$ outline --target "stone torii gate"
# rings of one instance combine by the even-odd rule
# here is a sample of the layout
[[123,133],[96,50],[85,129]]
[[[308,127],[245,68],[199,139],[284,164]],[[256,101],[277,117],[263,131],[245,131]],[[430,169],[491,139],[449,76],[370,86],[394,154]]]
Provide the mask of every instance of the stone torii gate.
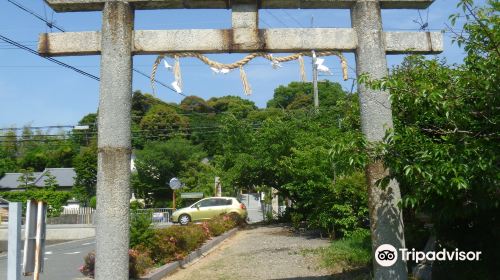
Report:
[[[383,32],[381,24],[381,9],[420,9],[428,7],[434,0],[127,0],[45,0],[56,12],[102,11],[102,32],[51,33],[40,35],[39,53],[49,56],[89,55],[101,54],[101,75],[98,129],[97,231],[96,279],[128,279],[129,216],[131,131],[132,55],[157,54],[176,52],[225,53],[269,52],[273,53],[332,50],[355,53],[357,75],[367,73],[373,78],[382,78],[388,74],[386,54],[417,53],[429,54],[441,52],[443,48],[442,35],[436,32]],[[373,252],[380,244],[390,244],[397,248],[405,247],[401,212],[397,205],[400,200],[399,184],[393,180],[385,190],[375,186],[375,182],[388,173],[381,161],[367,165],[366,173],[369,190],[369,203]],[[179,30],[134,30],[134,11],[149,9],[232,9],[232,29],[223,30],[203,29]],[[275,9],[351,9],[352,28],[320,28],[258,29],[258,9]],[[360,99],[362,131],[369,142],[378,142],[382,140],[386,130],[393,126],[389,92],[375,91],[358,83]],[[374,262],[375,279],[407,279],[406,264],[400,258],[392,267],[383,267]]]

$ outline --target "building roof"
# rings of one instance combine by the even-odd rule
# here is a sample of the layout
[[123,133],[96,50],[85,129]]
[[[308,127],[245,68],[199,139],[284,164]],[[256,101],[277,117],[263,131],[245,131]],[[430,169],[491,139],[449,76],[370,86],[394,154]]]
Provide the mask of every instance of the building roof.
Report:
[[[60,187],[72,187],[74,184],[74,177],[76,177],[76,173],[74,168],[47,168],[42,172],[33,172],[35,179],[32,183],[36,186],[41,187],[45,186],[46,175],[48,171],[55,177],[57,182]],[[23,173],[5,173],[4,177],[0,178],[0,189],[16,189],[21,183],[17,181],[22,174]]]
[[75,179],[76,175],[74,168],[46,168],[41,175],[37,177],[35,181],[35,185],[39,187],[41,187],[45,186],[45,182],[44,182],[47,178],[46,174],[50,171],[51,174],[56,177],[57,182],[60,187],[72,187],[74,184]]
[[[19,177],[23,174],[21,173],[5,173],[4,178],[3,176],[0,180],[0,189],[12,189],[17,188],[20,184],[20,182],[18,182]],[[33,174],[35,178],[37,178],[43,173],[41,172],[34,172]]]

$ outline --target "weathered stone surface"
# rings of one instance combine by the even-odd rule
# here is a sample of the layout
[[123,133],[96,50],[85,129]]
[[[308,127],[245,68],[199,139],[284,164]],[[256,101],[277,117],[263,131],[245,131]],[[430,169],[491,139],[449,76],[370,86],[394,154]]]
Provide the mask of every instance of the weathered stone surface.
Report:
[[[390,244],[397,249],[405,247],[405,243],[401,210],[398,205],[401,200],[400,188],[397,180],[391,180],[384,189],[376,183],[390,174],[381,160],[369,162],[366,168],[366,174],[368,189],[368,199],[373,253],[381,244]],[[358,40],[358,46],[356,52],[356,70],[358,77],[365,73],[375,80],[388,76],[386,56],[386,40],[384,35],[379,4],[377,1],[363,0],[357,2],[356,6],[351,10],[352,25],[356,32]],[[371,146],[383,141],[387,131],[393,127],[391,104],[388,91],[375,90],[358,81],[358,88],[360,104],[362,132]],[[374,279],[379,280],[391,279],[396,280],[406,280],[408,276],[406,262],[399,257],[395,264],[386,268],[374,261]],[[404,45],[400,42],[396,45]]]
[[[234,39],[234,30],[199,29],[177,30],[143,30],[135,31],[133,49],[134,55],[147,54],[156,54],[168,52],[176,52],[193,51],[205,53],[249,52],[262,51],[278,53],[317,50],[335,50],[349,52],[354,52],[359,44],[354,30],[349,28],[322,28],[298,29],[261,29],[256,37],[251,29],[239,29],[238,34],[249,33],[246,38],[253,39],[244,44]],[[65,33],[56,33],[40,34],[39,51],[43,55],[55,56],[101,54],[101,32],[67,32]],[[425,54],[438,53],[443,50],[443,35],[439,32],[384,32],[386,50],[387,54],[408,53],[418,53]]]
[[440,53],[444,50],[443,41],[443,34],[440,32],[384,32],[385,37],[386,53],[389,54],[399,54],[418,53],[433,54]]
[[[128,0],[137,10],[146,9],[181,9],[185,8],[190,9],[229,9],[234,3],[241,4],[255,4],[256,0],[176,0]],[[284,8],[295,9],[344,9],[351,8],[355,4],[356,0],[262,0],[260,8],[269,9],[280,9]],[[107,0],[45,0],[55,11],[60,12],[89,11],[95,11],[102,10]],[[435,0],[380,0],[380,4],[382,8],[395,9],[407,9],[411,8],[424,9],[428,7]]]
[[128,280],[129,262],[128,250],[129,246],[129,215],[130,181],[131,127],[132,66],[132,51],[134,12],[128,3],[120,1],[111,1],[106,3],[103,13],[103,18],[101,43],[102,47],[99,111],[98,118],[98,160],[97,185],[96,270],[96,279],[101,280],[109,279]]

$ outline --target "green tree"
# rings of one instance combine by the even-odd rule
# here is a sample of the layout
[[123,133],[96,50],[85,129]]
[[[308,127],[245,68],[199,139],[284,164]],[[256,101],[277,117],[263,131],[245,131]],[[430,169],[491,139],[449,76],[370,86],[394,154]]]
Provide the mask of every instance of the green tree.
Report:
[[201,147],[192,144],[189,140],[182,138],[174,138],[163,142],[158,141],[154,142],[148,142],[143,149],[136,152],[137,157],[135,162],[137,170],[138,181],[133,186],[141,188],[133,190],[141,197],[145,197],[149,192],[153,192],[156,199],[163,200],[169,200],[172,193],[168,185],[171,178],[181,176],[185,168],[185,162],[192,161],[201,161],[206,155]]
[[59,187],[58,182],[55,176],[49,171],[47,171],[44,176],[46,177],[44,181],[45,190],[46,189],[54,191]]
[[181,101],[180,106],[183,110],[190,112],[207,113],[211,112],[214,110],[207,103],[203,98],[196,96],[187,96]]
[[[407,231],[418,230],[419,220],[414,217],[425,215],[434,225],[434,230],[440,246],[452,249],[482,251],[482,262],[438,263],[433,267],[433,276],[457,279],[487,279],[496,277],[499,272],[496,262],[500,257],[500,224],[498,217],[500,202],[500,177],[499,142],[500,104],[498,96],[500,89],[499,70],[500,20],[499,13],[500,7],[496,1],[488,1],[484,7],[475,7],[470,0],[459,2],[462,11],[461,15],[468,21],[463,27],[464,31],[454,39],[465,49],[467,55],[462,65],[447,66],[444,61],[430,60],[417,56],[407,57],[402,65],[395,68],[388,79],[368,82],[373,88],[385,88],[391,91],[395,121],[394,133],[388,136],[388,144],[385,159],[392,172],[390,178],[396,178],[402,186],[403,206],[407,207],[405,221]],[[458,17],[453,14],[452,21]]]
[[29,168],[27,169],[21,169],[20,172],[21,174],[17,180],[20,184],[17,186],[20,188],[30,189],[35,187],[34,182],[36,178],[34,175],[34,171],[33,168]]
[[222,97],[215,97],[208,99],[207,104],[217,113],[222,113],[220,112],[230,113],[240,118],[244,118],[252,111],[257,109],[254,102],[242,98],[237,96],[224,96]]
[[3,140],[0,144],[0,178],[7,172],[14,172],[17,168],[16,158],[17,150],[17,139],[15,131],[10,130],[4,133],[0,133],[0,137],[1,135]]
[[79,154],[74,157],[73,162],[73,166],[76,172],[75,183],[72,191],[77,199],[81,201],[86,202],[92,197],[96,195],[97,173],[97,145],[95,141],[92,141],[89,147],[84,147],[81,149]]
[[88,146],[92,140],[92,139],[96,137],[97,131],[97,121],[98,115],[95,113],[89,113],[82,118],[78,123],[79,126],[88,126],[88,129],[83,129],[79,130],[73,129],[71,134],[71,138],[73,142],[81,146]]
[[189,125],[189,121],[187,117],[180,115],[173,107],[162,104],[152,106],[142,119],[139,125],[141,130],[141,134],[152,140],[167,139],[172,138],[173,135],[180,133],[185,133]]
[[133,92],[132,99],[132,115],[133,121],[139,123],[142,117],[146,115],[146,114],[153,106],[158,105],[166,105],[165,102],[147,93],[144,94],[139,90]]
[[15,202],[23,202],[24,205],[28,200],[34,200],[43,201],[48,204],[48,216],[50,217],[59,216],[63,209],[63,207],[72,196],[71,192],[65,191],[57,191],[40,188],[34,188],[21,192],[0,192],[0,196],[10,201]]
[[[267,106],[269,108],[296,109],[309,108],[313,106],[313,87],[312,83],[292,82],[286,86],[280,86],[275,90],[273,99],[268,101]],[[320,107],[331,107],[336,105],[337,101],[345,95],[345,93],[342,89],[340,84],[326,80],[318,81],[318,92]]]

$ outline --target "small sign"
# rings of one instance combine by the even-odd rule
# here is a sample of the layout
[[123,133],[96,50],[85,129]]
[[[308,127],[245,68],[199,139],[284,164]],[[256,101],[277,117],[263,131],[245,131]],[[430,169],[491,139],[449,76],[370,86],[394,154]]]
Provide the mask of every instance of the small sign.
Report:
[[179,179],[175,177],[171,179],[169,183],[170,188],[174,190],[179,189],[183,186],[182,185]]
[[188,199],[195,199],[202,198],[204,197],[204,193],[202,192],[193,192],[191,193],[181,193],[181,198]]

